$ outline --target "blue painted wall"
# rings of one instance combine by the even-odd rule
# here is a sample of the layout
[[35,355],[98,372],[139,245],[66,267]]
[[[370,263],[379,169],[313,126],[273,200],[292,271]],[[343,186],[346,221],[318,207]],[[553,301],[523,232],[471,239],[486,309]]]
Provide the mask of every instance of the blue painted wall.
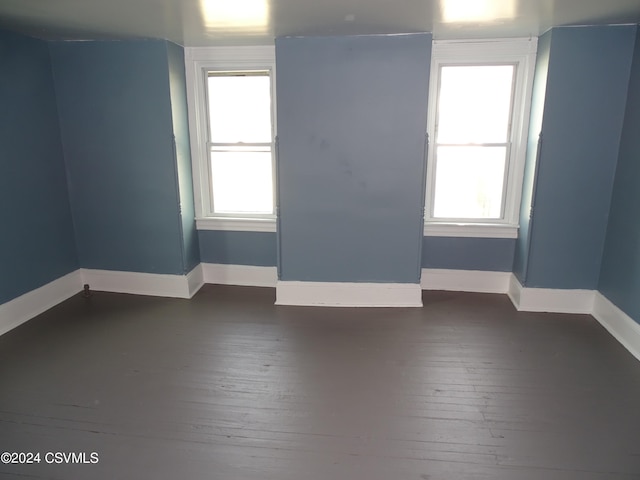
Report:
[[281,280],[418,283],[422,240],[422,214],[424,190],[424,155],[431,42],[431,34],[415,35],[340,37],[288,37],[276,39],[279,154],[280,276]]
[[187,104],[184,53],[183,47],[167,41],[168,65],[174,139],[175,159],[180,205],[183,261],[184,273],[192,270],[200,261],[200,256],[197,230],[196,232],[190,145]]
[[202,262],[209,263],[266,266],[276,266],[277,258],[276,233],[264,232],[211,231],[203,230],[199,232],[200,253]]
[[60,121],[80,265],[86,268],[173,274],[182,274],[185,270],[183,255],[184,241],[179,209],[180,202],[173,144],[173,124],[168,77],[167,42],[158,40],[137,41],[54,42],[50,44],[53,63]]
[[514,257],[513,272],[521,283],[526,285],[526,276],[528,260],[531,228],[530,215],[534,194],[538,149],[542,126],[549,64],[552,30],[550,30],[538,39],[537,55],[532,93],[531,109],[522,193],[522,198],[519,219],[519,228]]
[[[497,271],[512,271],[515,243],[514,239],[471,238],[423,237],[422,268],[428,268]],[[203,230],[198,232],[202,262],[211,263],[266,266],[277,266],[277,248],[276,233],[212,231]]]
[[0,31],[0,140],[0,216],[3,225],[0,236],[0,304],[54,280],[78,268],[71,214],[68,199],[62,147],[59,131],[54,89],[48,46],[45,42],[5,31]]
[[[278,39],[281,240],[284,254],[281,273],[284,280],[417,282],[418,267],[510,271],[515,248],[514,272],[529,287],[598,288],[632,317],[640,319],[640,226],[629,220],[640,207],[637,130],[640,125],[640,63],[636,26],[556,28],[540,38],[519,241],[504,239],[421,237],[422,163],[430,46],[430,36],[294,38]],[[0,304],[81,267],[178,274],[188,271],[200,261],[212,263],[275,266],[277,236],[272,233],[195,231],[182,48],[164,41],[86,42],[46,42],[6,32],[0,32],[0,153],[0,211],[7,227],[0,239]],[[540,131],[543,135],[537,183],[533,184]],[[64,148],[71,203],[69,208],[62,143]],[[535,216],[529,224],[528,209],[535,197]],[[52,77],[49,47],[55,73]]]
[[535,201],[533,224],[531,228],[525,286],[567,289],[592,289],[597,288],[619,143],[621,135],[636,27],[632,26],[607,27],[556,28],[552,32],[542,127],[542,141],[534,197]]
[[640,210],[640,39],[640,32],[636,32],[635,49],[624,122],[614,186],[599,286],[601,292],[640,324],[640,222],[637,217]]
[[423,238],[422,268],[493,271],[512,272],[515,244],[515,239],[486,238],[443,237],[428,236]]

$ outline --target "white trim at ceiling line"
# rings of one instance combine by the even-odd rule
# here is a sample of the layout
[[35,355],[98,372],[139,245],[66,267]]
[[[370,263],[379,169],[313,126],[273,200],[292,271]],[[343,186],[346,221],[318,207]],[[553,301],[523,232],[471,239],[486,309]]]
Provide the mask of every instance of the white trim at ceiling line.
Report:
[[487,56],[488,47],[490,47],[489,55],[493,58],[505,56],[510,58],[515,55],[537,54],[537,49],[538,37],[521,37],[519,38],[468,39],[442,40],[433,40],[432,57],[443,57],[450,59],[458,57],[466,59],[476,54]]
[[0,305],[0,335],[7,332],[55,306],[81,291],[82,286],[80,270],[72,272]]
[[419,284],[382,283],[319,282],[278,281],[276,287],[276,305],[301,306],[350,307],[422,307],[421,289]]
[[267,61],[271,62],[275,57],[275,45],[270,45],[266,46],[233,46],[211,47],[187,47],[184,49],[185,53],[185,60],[192,61],[213,62],[217,64],[226,64],[230,63],[236,65],[243,63],[254,64],[258,61]]

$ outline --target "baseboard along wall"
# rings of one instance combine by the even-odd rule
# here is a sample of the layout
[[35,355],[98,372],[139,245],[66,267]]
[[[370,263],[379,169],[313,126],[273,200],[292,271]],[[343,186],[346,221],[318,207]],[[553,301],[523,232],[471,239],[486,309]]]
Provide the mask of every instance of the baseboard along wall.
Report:
[[596,290],[594,297],[592,316],[615,338],[633,355],[640,361],[640,325],[603,295]]
[[523,287],[517,279],[512,273],[509,284],[508,294],[517,311],[558,313],[591,314],[593,309],[594,290],[533,288]]
[[314,282],[278,281],[276,287],[276,305],[309,306],[354,307],[422,307],[421,289],[419,284],[381,283]]
[[202,268],[199,266],[186,275],[157,274],[145,273],[87,269],[80,269],[82,284],[88,284],[92,290],[108,292],[155,296],[178,298],[191,298],[202,285],[202,275],[197,275]]
[[91,290],[98,291],[190,299],[203,285],[202,265],[199,265],[186,275],[170,275],[88,269],[79,269],[0,305],[0,335],[5,333],[51,308],[82,291],[85,284],[89,285]]
[[80,270],[77,270],[0,305],[0,335],[5,333],[46,311],[69,298],[79,292],[82,288],[82,284]]
[[237,265],[202,263],[201,265],[203,273],[204,283],[213,284],[219,284],[245,286],[270,287],[276,287],[277,279],[277,268],[274,266],[259,266]]
[[508,293],[511,272],[480,271],[462,270],[432,269],[422,269],[421,274],[421,288],[424,290],[434,290],[457,291],[483,293]]
[[523,287],[511,272],[498,272],[433,269],[423,269],[420,284],[396,284],[325,282],[301,282],[277,281],[277,267],[213,264],[201,263],[186,275],[172,275],[87,269],[79,269],[38,288],[0,305],[0,336],[82,291],[84,284],[88,284],[92,290],[98,291],[190,299],[205,283],[276,288],[276,305],[356,307],[422,307],[421,290],[440,290],[507,294],[517,311],[583,314],[590,314],[640,361],[640,325],[597,290],[566,290]]

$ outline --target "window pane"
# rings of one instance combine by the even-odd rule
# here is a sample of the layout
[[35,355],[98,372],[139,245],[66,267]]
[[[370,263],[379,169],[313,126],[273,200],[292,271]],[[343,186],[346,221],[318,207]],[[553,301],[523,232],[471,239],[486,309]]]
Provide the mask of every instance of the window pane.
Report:
[[493,66],[442,66],[441,71],[438,111],[438,120],[437,143],[507,143],[508,129],[511,106],[514,65]]
[[214,143],[271,143],[271,112],[270,79],[268,75],[262,75],[234,76],[209,74],[208,79],[210,141]]
[[252,213],[269,214],[273,213],[272,168],[270,149],[266,149],[262,151],[238,149],[234,151],[211,151],[211,169],[214,213]]
[[501,211],[507,147],[476,147],[472,146],[450,147],[437,147],[436,181],[434,205],[434,218],[496,219],[501,217]]

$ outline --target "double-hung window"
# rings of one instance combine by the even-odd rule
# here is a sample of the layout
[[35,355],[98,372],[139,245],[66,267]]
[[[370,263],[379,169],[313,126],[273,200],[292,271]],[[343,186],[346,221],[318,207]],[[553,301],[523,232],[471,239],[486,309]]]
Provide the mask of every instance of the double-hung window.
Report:
[[516,237],[525,156],[533,70],[536,50],[536,39],[516,39],[511,40],[472,42],[434,42],[430,88],[429,134],[430,138],[425,216],[425,235],[453,236]]
[[273,215],[273,189],[271,105],[271,97],[270,76],[268,71],[233,71],[227,72],[207,71],[207,85],[209,133],[208,149],[212,199],[211,204],[213,214],[222,215]]
[[236,47],[232,48],[186,48],[186,62],[196,213],[198,229],[265,231],[275,231],[275,148],[274,55],[272,47]]

